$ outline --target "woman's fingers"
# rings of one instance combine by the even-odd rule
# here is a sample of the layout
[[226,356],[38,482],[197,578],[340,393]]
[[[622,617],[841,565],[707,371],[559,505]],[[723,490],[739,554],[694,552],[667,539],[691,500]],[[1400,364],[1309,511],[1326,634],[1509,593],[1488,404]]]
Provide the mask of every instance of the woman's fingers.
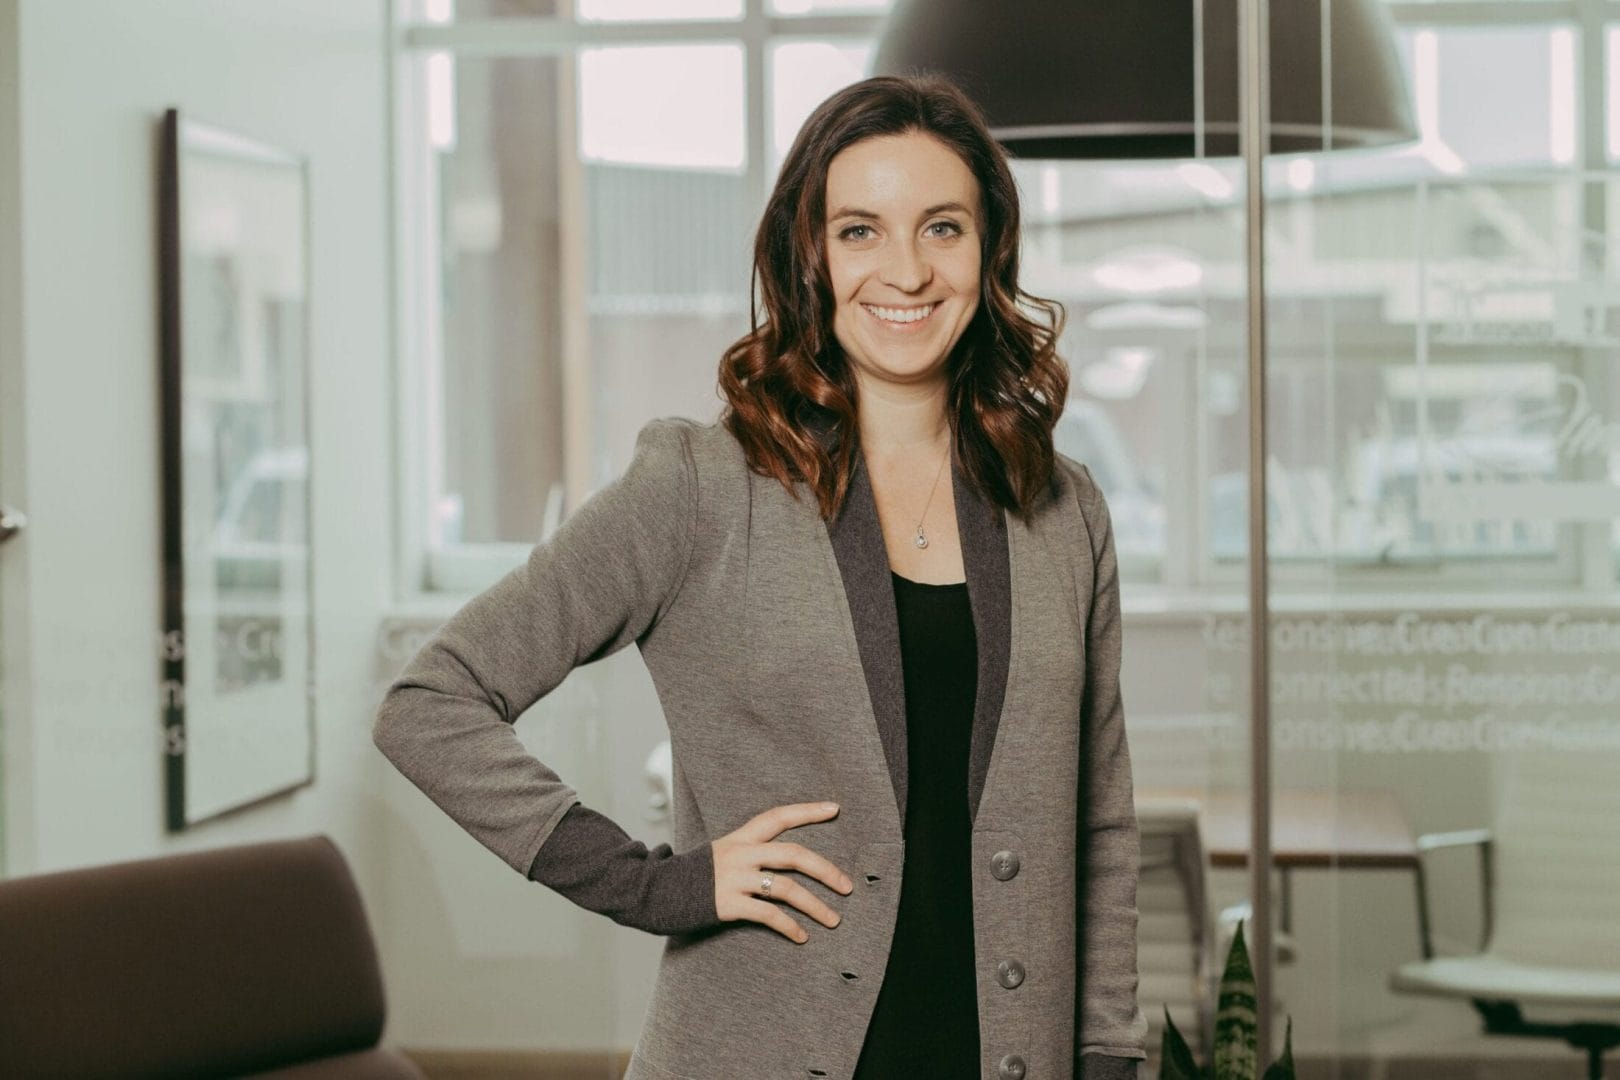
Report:
[[756,843],[768,842],[787,829],[831,818],[838,813],[838,805],[833,803],[811,802],[779,805],[764,811],[752,818],[732,834]]
[[761,923],[776,930],[795,942],[802,944],[808,940],[808,934],[796,921],[777,905],[761,900],[751,900],[745,906],[742,918]]
[[788,876],[778,874],[774,878],[769,898],[789,904],[811,916],[827,927],[836,927],[841,918],[833,909],[804,886]]
[[828,859],[813,850],[795,842],[777,842],[762,845],[757,855],[763,865],[773,867],[785,867],[798,870],[820,881],[835,891],[846,895],[854,888],[851,879]]

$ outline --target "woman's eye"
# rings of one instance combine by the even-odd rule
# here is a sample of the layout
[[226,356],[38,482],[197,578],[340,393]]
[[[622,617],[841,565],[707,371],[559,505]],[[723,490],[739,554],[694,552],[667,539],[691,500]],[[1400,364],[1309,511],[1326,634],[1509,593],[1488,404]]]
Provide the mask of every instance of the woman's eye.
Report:
[[[866,224],[856,224],[845,228],[839,233],[840,239],[851,240],[862,240],[867,239],[872,227]],[[937,237],[954,234],[961,234],[962,230],[954,221],[942,220],[929,225],[925,231],[944,228],[945,232],[933,233]],[[863,235],[855,235],[858,231]]]

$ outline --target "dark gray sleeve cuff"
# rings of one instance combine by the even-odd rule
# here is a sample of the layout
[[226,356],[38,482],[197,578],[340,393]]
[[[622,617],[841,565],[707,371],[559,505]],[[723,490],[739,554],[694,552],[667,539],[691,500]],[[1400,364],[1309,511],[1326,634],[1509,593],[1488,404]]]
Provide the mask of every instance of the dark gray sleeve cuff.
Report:
[[613,919],[617,923],[659,935],[689,933],[720,925],[716,910],[712,844],[706,844],[676,855],[668,843],[650,849],[630,836],[611,819],[578,803],[564,814],[535,857],[527,876],[580,906]]
[[1138,1063],[1140,1059],[1114,1056],[1097,1053],[1080,1054],[1080,1065],[1077,1071],[1077,1080],[1136,1080],[1138,1073]]

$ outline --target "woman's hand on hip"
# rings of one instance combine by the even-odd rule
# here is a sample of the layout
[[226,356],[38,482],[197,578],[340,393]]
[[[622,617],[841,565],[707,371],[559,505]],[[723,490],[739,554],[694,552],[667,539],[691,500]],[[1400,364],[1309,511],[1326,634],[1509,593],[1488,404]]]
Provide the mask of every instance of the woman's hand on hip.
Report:
[[[775,900],[794,906],[830,928],[839,924],[840,916],[801,883],[772,871],[795,869],[846,895],[854,887],[850,878],[826,858],[796,842],[775,842],[774,838],[787,829],[837,816],[838,806],[831,803],[801,803],[778,806],[758,814],[736,830],[712,842],[717,914],[722,921],[751,920],[767,925],[800,944],[807,940],[807,932]],[[763,887],[767,874],[772,878],[768,892]]]

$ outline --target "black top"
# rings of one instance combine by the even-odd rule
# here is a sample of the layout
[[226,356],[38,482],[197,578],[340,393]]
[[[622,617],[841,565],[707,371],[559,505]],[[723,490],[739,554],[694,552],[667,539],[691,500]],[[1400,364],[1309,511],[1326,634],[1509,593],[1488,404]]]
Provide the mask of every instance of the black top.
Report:
[[971,891],[971,824],[968,805],[969,753],[977,678],[976,642],[966,582],[938,585],[913,581],[892,571],[897,609],[906,707],[908,782],[903,870],[897,921],[886,971],[853,1080],[891,1080],[896,1077],[925,1076],[933,1080],[978,1080],[980,1055]]

